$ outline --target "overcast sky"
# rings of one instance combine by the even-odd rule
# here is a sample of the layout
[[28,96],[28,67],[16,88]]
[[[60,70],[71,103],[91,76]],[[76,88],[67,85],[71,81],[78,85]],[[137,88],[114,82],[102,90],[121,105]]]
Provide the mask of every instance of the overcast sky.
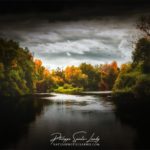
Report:
[[94,7],[91,9],[86,8],[82,9],[78,7],[75,11],[71,9],[64,10],[60,12],[37,12],[13,13],[6,13],[0,15],[0,37],[4,37],[6,38],[13,39],[19,42],[21,46],[29,48],[32,53],[34,53],[35,58],[39,58],[43,61],[43,65],[49,68],[64,67],[67,65],[78,65],[83,62],[91,63],[92,64],[109,63],[114,60],[118,61],[119,64],[131,61],[131,54],[133,50],[133,46],[132,43],[137,35],[137,30],[136,32],[135,25],[136,21],[139,16],[149,12],[141,11],[137,11],[131,10],[125,13],[116,15],[116,11],[112,6],[112,11],[109,10],[109,14],[106,15],[106,10],[100,11],[96,11],[103,7],[99,8],[95,6],[96,10]]

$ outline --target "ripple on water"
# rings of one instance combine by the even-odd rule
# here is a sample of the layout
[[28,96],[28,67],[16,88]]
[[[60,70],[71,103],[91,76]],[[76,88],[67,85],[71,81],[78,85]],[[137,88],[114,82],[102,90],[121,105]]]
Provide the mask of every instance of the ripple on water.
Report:
[[103,98],[98,96],[90,95],[73,95],[63,94],[59,94],[53,93],[53,96],[49,97],[44,97],[44,99],[50,100],[52,103],[62,105],[66,108],[68,109],[70,108],[75,111],[75,110],[90,111],[112,111],[114,110],[114,106],[109,100],[109,102]]

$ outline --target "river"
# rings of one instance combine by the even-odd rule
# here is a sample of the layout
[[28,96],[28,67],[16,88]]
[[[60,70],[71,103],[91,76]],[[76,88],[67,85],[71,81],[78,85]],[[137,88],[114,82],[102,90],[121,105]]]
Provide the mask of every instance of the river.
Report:
[[[142,144],[146,141],[147,145],[146,136],[143,141],[144,136],[139,133],[139,128],[134,126],[134,122],[132,122],[133,116],[129,117],[129,121],[126,116],[123,112],[119,111],[118,107],[111,99],[106,96],[94,95],[75,95],[57,94],[53,93],[51,94],[38,94],[33,97],[24,97],[16,99],[4,99],[0,101],[0,115],[1,119],[0,130],[0,139],[1,137],[0,149],[23,150],[46,150],[52,147],[50,140],[52,139],[52,134],[58,132],[62,134],[63,136],[71,138],[73,134],[80,131],[84,132],[84,137],[89,138],[93,133],[95,137],[99,137],[98,145],[94,145],[94,148],[101,149],[136,149],[143,146]],[[142,126],[143,131],[142,134],[146,133]],[[87,147],[93,149],[92,145]]]

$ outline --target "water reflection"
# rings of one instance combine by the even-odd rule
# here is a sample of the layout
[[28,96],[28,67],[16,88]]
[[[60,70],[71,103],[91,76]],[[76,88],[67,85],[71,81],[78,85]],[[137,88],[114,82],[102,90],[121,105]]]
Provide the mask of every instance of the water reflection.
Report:
[[0,103],[0,116],[1,120],[0,127],[0,149],[10,147],[15,147],[16,142],[22,138],[27,134],[30,122],[31,122],[35,121],[36,117],[36,116],[40,115],[42,111],[44,106],[50,102],[46,101],[34,100],[37,98],[33,97],[23,97],[21,98],[10,98],[12,99],[5,98],[1,98]]
[[75,111],[77,110],[81,112],[86,111],[113,111],[113,110],[115,107],[113,103],[107,100],[106,101],[106,97],[102,97],[91,95],[93,96],[87,95],[89,96],[85,95],[74,95],[60,94],[52,93],[52,96],[43,98],[44,99],[46,99],[50,101],[54,104],[57,104],[64,105],[64,107],[69,109],[70,107],[71,111]]
[[[118,100],[115,104],[116,104],[116,109],[115,113],[117,117],[121,122],[122,124],[126,124],[131,126],[132,127],[136,130],[136,136],[134,141],[135,147],[135,149],[150,149],[150,142],[149,138],[150,134],[150,120],[149,116],[150,112],[150,102],[148,98],[144,98],[136,100],[135,100],[128,98],[122,98],[122,100]],[[123,101],[125,102],[122,102]]]
[[[73,133],[80,130],[86,131],[90,136],[93,132],[100,137],[101,139],[100,143],[102,144],[97,149],[130,149],[143,148],[142,144],[146,144],[148,149],[148,140],[145,139],[145,135],[147,135],[150,133],[148,128],[149,126],[146,115],[149,105],[145,108],[145,104],[141,105],[130,104],[115,103],[109,100],[105,97],[96,96],[92,95],[91,96],[85,95],[74,95],[54,94],[51,95],[47,94],[43,94],[32,97],[26,97],[19,99],[2,99],[0,102],[0,115],[1,119],[0,130],[0,138],[2,139],[0,145],[0,149],[4,148],[4,149],[8,148],[16,150],[39,150],[50,149],[50,134],[56,132],[60,132],[67,136],[72,136]],[[142,114],[140,110],[141,107],[145,109]],[[88,147],[92,149],[92,147]]]

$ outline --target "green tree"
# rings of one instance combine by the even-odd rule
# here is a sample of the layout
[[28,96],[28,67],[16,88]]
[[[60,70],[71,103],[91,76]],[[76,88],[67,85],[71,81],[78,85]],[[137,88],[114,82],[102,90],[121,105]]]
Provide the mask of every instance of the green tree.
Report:
[[100,73],[99,68],[100,67],[96,66],[95,67],[90,64],[85,63],[81,63],[79,67],[82,71],[87,77],[87,81],[84,85],[84,88],[87,90],[99,90]]
[[150,73],[150,40],[147,38],[141,38],[141,40],[140,38],[138,42],[137,42],[135,50],[133,52],[133,67],[135,67],[140,64],[142,65],[142,68],[143,72],[148,73]]
[[11,40],[8,40],[0,39],[0,82],[1,80],[0,87],[0,95],[8,96],[12,96],[23,95],[28,94],[33,92],[33,73],[34,67],[33,58],[30,52],[26,49],[21,48],[18,43]]
[[121,70],[117,79],[114,85],[113,90],[117,93],[118,91],[122,93],[131,93],[135,96],[137,97],[150,96],[150,92],[149,88],[150,82],[150,40],[146,37],[139,39],[133,52],[132,59],[133,57],[133,62],[130,64],[123,65],[121,68]]

